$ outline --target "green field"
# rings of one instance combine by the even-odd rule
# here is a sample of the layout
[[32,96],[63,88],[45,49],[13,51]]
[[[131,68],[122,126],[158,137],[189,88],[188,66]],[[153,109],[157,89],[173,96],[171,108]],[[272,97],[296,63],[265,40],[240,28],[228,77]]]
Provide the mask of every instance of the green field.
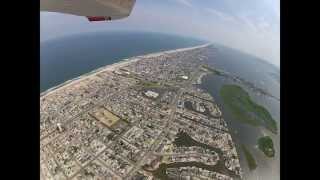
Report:
[[262,106],[257,104],[253,101],[251,99],[248,93],[238,85],[225,85],[220,89],[220,94],[225,104],[231,112],[235,119],[236,119],[244,123],[246,123],[255,126],[262,126],[269,130],[275,134],[277,134],[277,126],[276,122],[272,117],[268,111],[267,109],[266,109]]
[[250,170],[252,170],[256,169],[257,165],[255,160],[253,156],[249,150],[245,145],[242,145],[242,149],[244,153],[244,155],[246,159]]
[[275,153],[275,149],[274,148],[272,139],[268,136],[263,136],[265,137],[260,137],[258,140],[258,146],[261,151],[265,153],[264,154],[268,157],[274,157]]

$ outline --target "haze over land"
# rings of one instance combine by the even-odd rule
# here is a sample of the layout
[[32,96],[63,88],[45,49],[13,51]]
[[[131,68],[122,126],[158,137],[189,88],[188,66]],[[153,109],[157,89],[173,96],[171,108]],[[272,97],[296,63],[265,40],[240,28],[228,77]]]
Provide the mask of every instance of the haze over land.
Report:
[[202,63],[209,59],[216,48],[209,45],[200,46],[169,51],[131,58],[116,64],[104,67],[92,73],[41,94],[40,101],[40,153],[40,174],[43,179],[71,179],[75,180],[90,179],[103,179],[108,178],[117,180],[124,179],[132,180],[141,179],[184,179],[188,177],[200,179],[219,179],[223,180],[242,179],[242,173],[239,156],[229,130],[220,110],[213,97],[205,91],[196,86],[208,72],[202,69]]
[[205,39],[231,47],[242,50],[245,52],[258,56],[279,67],[280,41],[279,1],[273,0],[254,1],[254,0],[239,1],[229,0],[225,1],[219,0],[216,1],[206,0],[197,1],[193,0],[164,0],[160,1],[138,0],[131,14],[128,18],[119,21],[91,23],[84,17],[80,17],[55,13],[49,13],[41,12],[41,42],[57,37],[85,32],[115,30],[153,31],[177,34]]
[[80,17],[55,13],[41,13],[40,76],[40,174],[43,179],[104,179],[108,177],[114,179],[138,179],[156,177],[161,179],[191,177],[226,180],[239,178],[249,180],[280,180],[280,114],[279,9],[276,0],[246,1],[224,0],[138,0],[130,17],[119,21],[103,22],[89,22],[86,17]]

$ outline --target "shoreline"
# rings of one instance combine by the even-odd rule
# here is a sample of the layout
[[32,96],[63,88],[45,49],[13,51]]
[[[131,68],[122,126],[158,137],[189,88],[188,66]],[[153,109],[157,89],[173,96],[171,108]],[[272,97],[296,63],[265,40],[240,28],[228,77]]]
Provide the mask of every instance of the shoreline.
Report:
[[121,67],[138,61],[143,58],[147,58],[160,56],[162,55],[169,54],[177,52],[187,51],[201,48],[206,47],[212,44],[213,43],[207,43],[205,44],[191,47],[175,49],[173,50],[162,51],[154,53],[146,54],[123,59],[119,60],[119,62],[111,64],[106,65],[89,72],[74,78],[66,81],[58,85],[48,89],[40,93],[40,99],[45,97],[50,94],[56,92],[54,91],[60,90],[69,86],[75,83],[90,77],[94,76],[99,73],[101,73],[105,71],[111,71],[117,68],[121,68]]

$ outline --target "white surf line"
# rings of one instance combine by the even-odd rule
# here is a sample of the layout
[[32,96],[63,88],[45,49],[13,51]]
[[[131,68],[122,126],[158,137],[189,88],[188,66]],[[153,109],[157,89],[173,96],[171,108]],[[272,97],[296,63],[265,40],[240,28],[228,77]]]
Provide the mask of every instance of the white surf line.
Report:
[[192,47],[176,49],[174,50],[161,51],[159,52],[142,55],[132,57],[123,59],[116,63],[106,65],[106,66],[101,67],[77,77],[66,81],[43,92],[41,93],[40,94],[40,99],[41,99],[54,92],[58,90],[60,90],[78,82],[83,80],[94,76],[100,73],[107,71],[111,71],[124,66],[138,61],[143,58],[148,58],[157,57],[165,54],[169,54],[177,52],[188,51],[190,50],[202,48],[211,45],[211,42],[206,44]]

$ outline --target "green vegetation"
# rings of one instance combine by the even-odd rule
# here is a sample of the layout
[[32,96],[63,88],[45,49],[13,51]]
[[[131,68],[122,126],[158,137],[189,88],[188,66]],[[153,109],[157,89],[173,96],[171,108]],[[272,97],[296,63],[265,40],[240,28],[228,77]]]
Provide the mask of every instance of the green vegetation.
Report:
[[253,156],[249,150],[245,145],[241,145],[242,149],[244,153],[244,155],[246,159],[250,170],[252,170],[256,169],[257,165],[255,160]]
[[277,132],[277,126],[276,122],[272,117],[268,111],[264,107],[259,105],[252,101],[248,93],[239,86],[237,85],[225,85],[220,89],[220,94],[225,104],[230,110],[235,119],[239,120],[242,122],[255,126],[263,126],[272,132],[276,134]]
[[189,147],[196,146],[201,147],[205,149],[208,149],[214,151],[218,153],[221,153],[220,149],[218,149],[203,143],[201,143],[195,140],[186,133],[186,132],[181,131],[175,136],[177,136],[174,141],[173,144],[174,144],[178,147]]
[[217,153],[220,158],[217,164],[213,166],[206,165],[198,162],[193,162],[175,163],[168,165],[171,166],[177,166],[177,165],[182,167],[185,166],[193,166],[198,167],[212,171],[219,172],[223,174],[226,174],[232,177],[237,177],[237,175],[236,174],[225,167],[225,158],[223,157],[223,153],[221,150],[221,149],[199,142],[193,139],[188,133],[181,131],[176,135],[176,137],[173,143],[174,144],[179,147],[187,147],[196,146],[201,147],[205,149],[208,149]]
[[208,165],[198,162],[192,161],[194,162],[177,162],[168,164],[164,163],[161,163],[157,169],[153,171],[150,171],[146,169],[143,170],[151,172],[156,178],[163,180],[167,180],[172,179],[166,173],[167,169],[170,168],[190,167],[196,167],[208,170],[208,171],[217,172],[224,174],[227,174],[232,177],[237,177],[236,175],[232,174],[228,174],[228,172],[222,171],[216,166]]
[[132,122],[128,121],[128,117],[125,117],[121,119],[121,120],[130,125],[131,123]]
[[[168,180],[169,178],[167,174],[166,173],[167,167],[168,169],[167,164],[163,163],[154,171],[152,171],[153,175],[159,179],[162,180]],[[144,169],[147,171],[149,170]]]
[[274,148],[272,139],[268,136],[265,136],[258,139],[258,146],[261,151],[265,153],[264,154],[268,157],[274,157],[275,153],[275,149]]

